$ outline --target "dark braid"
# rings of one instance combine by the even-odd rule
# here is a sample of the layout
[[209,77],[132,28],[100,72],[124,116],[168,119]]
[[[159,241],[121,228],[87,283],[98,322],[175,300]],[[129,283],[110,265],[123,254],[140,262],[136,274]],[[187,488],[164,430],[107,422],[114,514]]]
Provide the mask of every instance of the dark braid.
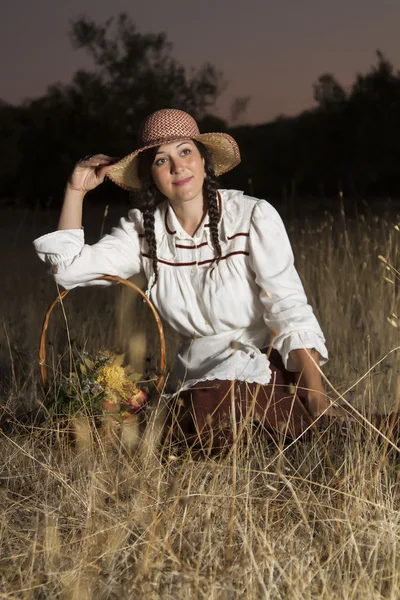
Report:
[[138,207],[143,214],[143,219],[144,233],[153,267],[155,278],[153,285],[157,282],[158,278],[157,245],[156,240],[154,222],[155,224],[154,214],[158,201],[159,193],[151,177],[151,166],[158,148],[154,148],[139,154],[138,165],[138,171],[142,186],[138,195]]
[[154,212],[156,205],[154,195],[148,190],[147,197],[147,206],[142,208],[143,216],[144,234],[152,261],[155,278],[154,285],[157,281],[158,277],[157,246],[154,223],[155,223]]
[[209,226],[214,247],[217,259],[216,264],[218,264],[221,258],[222,253],[219,238],[218,225],[220,217],[217,191],[219,186],[216,178],[214,169],[212,165],[210,153],[203,145],[196,141],[195,143],[205,161],[205,169],[206,177],[204,183],[204,187],[205,197],[207,198],[209,218]]
[[[144,235],[148,246],[150,257],[152,261],[155,278],[153,285],[157,282],[158,278],[157,246],[154,225],[154,213],[157,205],[163,198],[154,183],[151,177],[151,168],[158,148],[153,148],[139,154],[138,161],[138,171],[141,182],[141,188],[137,195],[135,195],[134,202],[143,214]],[[205,162],[205,171],[206,175],[204,183],[204,191],[208,206],[210,232],[215,250],[218,264],[222,253],[219,239],[218,224],[220,218],[217,192],[218,186],[212,162],[211,156],[207,148],[199,142],[193,140],[201,155]]]

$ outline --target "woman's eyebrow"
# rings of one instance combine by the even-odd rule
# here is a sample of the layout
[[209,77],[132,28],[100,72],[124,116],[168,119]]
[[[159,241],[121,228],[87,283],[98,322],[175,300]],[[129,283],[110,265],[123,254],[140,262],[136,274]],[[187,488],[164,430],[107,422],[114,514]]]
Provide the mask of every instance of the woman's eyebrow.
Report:
[[[186,140],[182,142],[181,142],[176,145],[176,148],[178,148],[183,145],[191,142],[189,141],[191,140]],[[156,157],[158,154],[162,154],[166,152],[164,151],[157,151],[156,153]]]

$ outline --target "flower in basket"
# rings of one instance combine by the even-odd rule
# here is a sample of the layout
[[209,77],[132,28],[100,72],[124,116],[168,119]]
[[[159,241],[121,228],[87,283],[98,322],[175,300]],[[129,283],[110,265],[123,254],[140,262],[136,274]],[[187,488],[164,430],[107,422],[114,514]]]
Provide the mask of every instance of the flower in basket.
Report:
[[142,409],[148,401],[148,389],[139,387],[139,383],[145,384],[140,374],[134,372],[130,366],[123,366],[125,355],[119,355],[104,349],[92,359],[85,353],[75,356],[74,369],[67,378],[63,377],[63,383],[50,407],[57,414],[70,414],[84,409],[94,416],[110,415],[118,421],[123,422]]
[[132,411],[136,412],[140,410],[147,401],[148,397],[147,393],[143,390],[139,390],[139,391],[127,399],[127,403]]
[[141,410],[148,400],[148,395],[146,391],[138,387],[137,382],[141,376],[133,372],[129,366],[123,367],[124,355],[118,355],[109,353],[105,364],[99,369],[96,381],[104,391],[104,399],[102,405],[103,411],[119,415],[122,419]]

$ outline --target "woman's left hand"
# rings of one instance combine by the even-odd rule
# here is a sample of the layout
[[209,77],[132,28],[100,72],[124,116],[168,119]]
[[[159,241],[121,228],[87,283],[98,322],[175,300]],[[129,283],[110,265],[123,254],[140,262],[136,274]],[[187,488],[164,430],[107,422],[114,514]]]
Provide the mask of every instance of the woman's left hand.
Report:
[[305,404],[308,411],[313,418],[317,418],[322,415],[329,418],[341,417],[340,411],[334,407],[334,406],[327,396],[325,391],[323,388],[319,390],[309,390],[306,394],[306,400]]
[[305,405],[311,416],[315,419],[321,416],[332,418],[343,417],[340,411],[334,407],[332,403],[329,399],[323,386],[321,374],[319,368],[319,355],[314,349],[298,349],[291,351],[290,356],[295,365],[299,375],[298,383],[299,387],[299,395],[305,398]]

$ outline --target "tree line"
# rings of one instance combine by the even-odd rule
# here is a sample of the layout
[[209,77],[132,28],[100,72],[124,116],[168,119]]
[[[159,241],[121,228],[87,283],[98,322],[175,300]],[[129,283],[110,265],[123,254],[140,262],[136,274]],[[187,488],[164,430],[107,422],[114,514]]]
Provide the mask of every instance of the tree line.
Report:
[[[201,132],[224,131],[231,133],[238,141],[242,156],[242,164],[224,178],[222,183],[264,197],[283,199],[308,196],[326,198],[343,192],[352,197],[400,196],[400,126],[400,73],[381,52],[377,52],[376,62],[366,73],[358,75],[350,89],[346,91],[332,74],[322,74],[314,85],[315,107],[294,117],[281,116],[271,122],[255,126],[235,125],[235,121],[246,108],[249,98],[238,98],[233,102],[231,124],[213,115],[212,110],[225,85],[223,76],[212,64],[205,64],[196,70],[186,69],[172,56],[172,48],[165,34],[141,34],[126,13],[100,24],[86,17],[72,21],[70,32],[71,44],[92,56],[92,70],[78,70],[69,84],[52,84],[42,97],[28,100],[17,106],[0,101],[0,150],[2,158],[0,165],[0,199],[32,205],[53,206],[61,202],[66,179],[78,158],[98,150],[115,157],[130,153],[135,146],[136,132],[142,119],[154,110],[166,107],[180,108],[189,112],[199,121]],[[96,193],[123,194],[111,185]]]
[[400,73],[382,53],[378,51],[376,63],[364,74],[358,74],[350,90],[344,90],[332,74],[322,74],[314,85],[314,96],[316,107],[291,118],[284,116],[264,125],[240,128],[235,133],[243,151],[247,174],[252,179],[254,187],[261,192],[283,197],[293,195],[323,198],[343,194],[356,198],[400,196],[400,141],[398,133],[400,124]]

